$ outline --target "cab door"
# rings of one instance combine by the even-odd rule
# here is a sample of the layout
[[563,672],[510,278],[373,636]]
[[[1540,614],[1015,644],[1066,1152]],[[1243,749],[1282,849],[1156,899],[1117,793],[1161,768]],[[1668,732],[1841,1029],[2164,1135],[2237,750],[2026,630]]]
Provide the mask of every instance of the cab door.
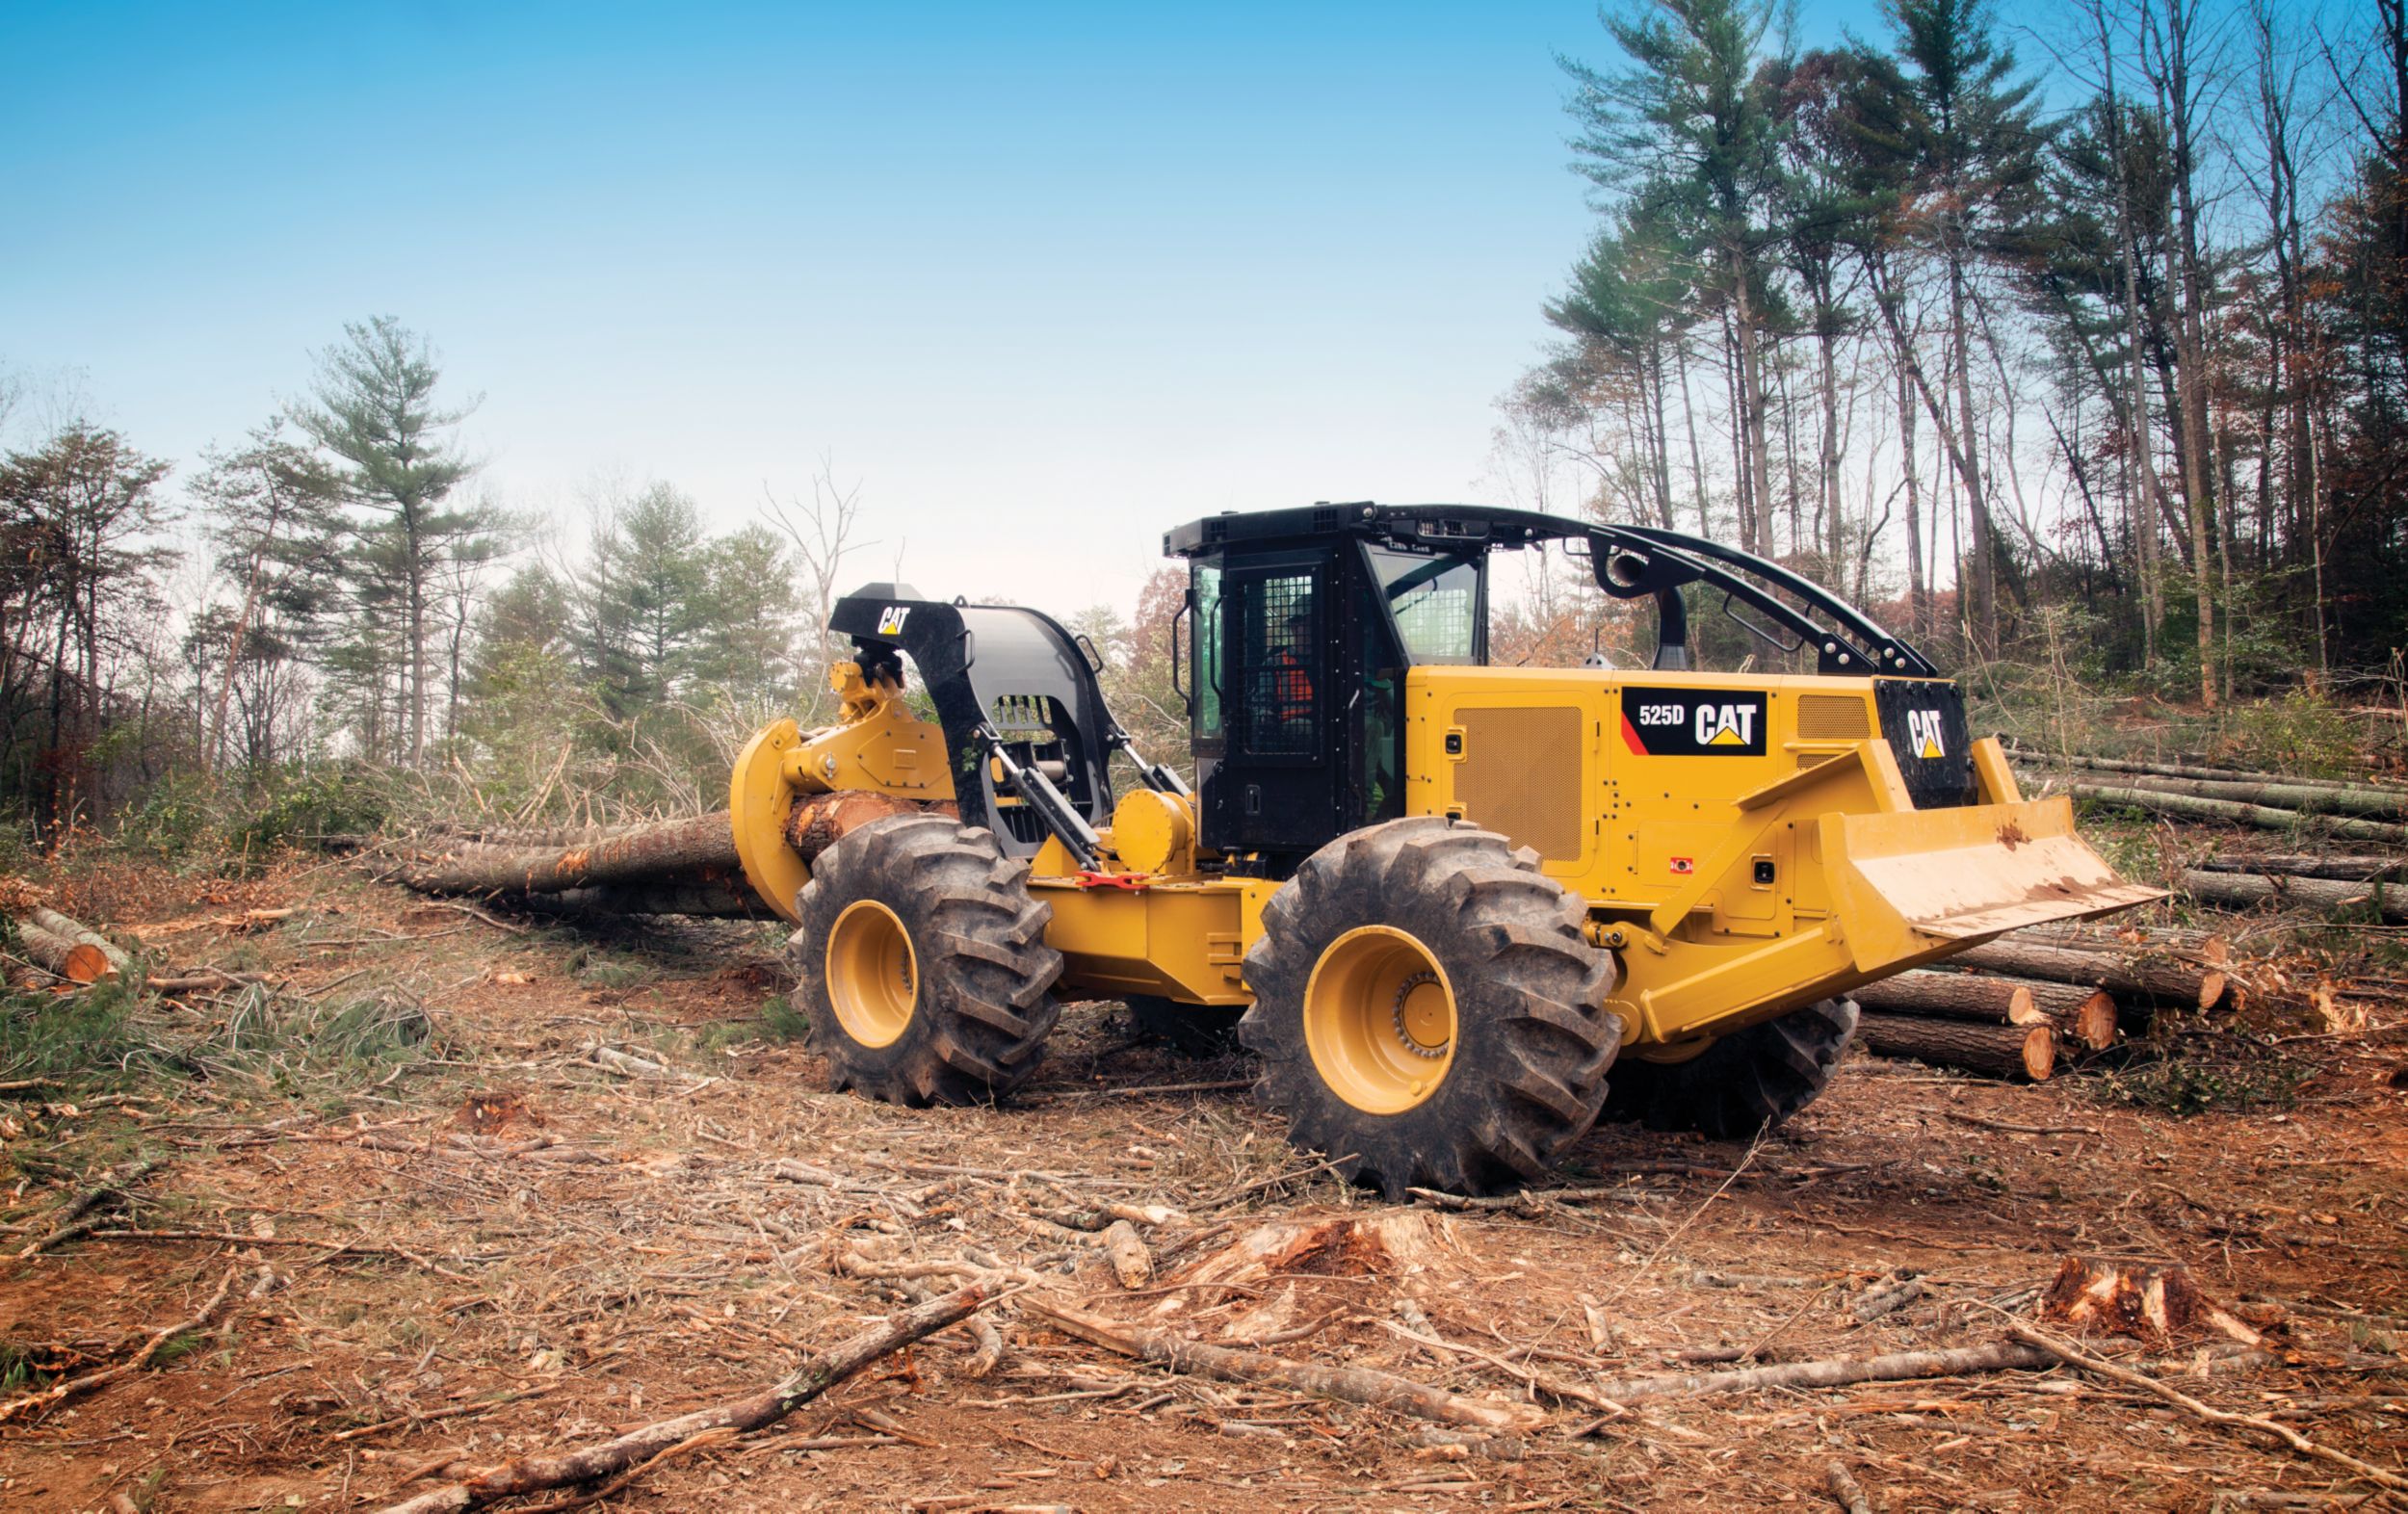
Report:
[[[1331,722],[1344,709],[1335,700],[1331,562],[1325,551],[1230,556],[1218,564],[1208,592],[1204,564],[1197,569],[1196,739],[1203,841],[1225,852],[1260,851],[1294,856],[1308,853],[1337,834],[1337,786]],[[1203,718],[1208,708],[1218,729]]]

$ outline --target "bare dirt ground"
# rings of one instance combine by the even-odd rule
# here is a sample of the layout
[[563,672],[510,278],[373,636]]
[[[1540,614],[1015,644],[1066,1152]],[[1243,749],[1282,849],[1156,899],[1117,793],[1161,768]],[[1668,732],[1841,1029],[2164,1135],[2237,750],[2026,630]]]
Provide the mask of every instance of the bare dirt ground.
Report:
[[[901,1110],[824,1091],[821,1065],[769,1001],[784,987],[770,928],[662,925],[598,935],[438,906],[323,865],[239,886],[125,869],[97,871],[60,896],[78,917],[144,929],[175,957],[277,974],[284,992],[204,995],[129,1021],[125,1075],[1,1093],[0,1399],[124,1354],[234,1275],[231,1308],[144,1371],[0,1427],[0,1506],[21,1510],[373,1508],[528,1449],[579,1444],[770,1384],[798,1357],[895,1310],[901,1295],[838,1265],[846,1254],[1035,1267],[1057,1297],[1102,1316],[1543,1408],[1541,1427],[1477,1447],[1400,1413],[1164,1370],[1071,1339],[1004,1302],[1002,1365],[976,1378],[966,1330],[890,1357],[769,1431],[673,1457],[605,1501],[621,1508],[1536,1509],[1836,1506],[1825,1469],[1844,1463],[1877,1510],[2369,1506],[2370,1485],[2249,1430],[2211,1425],[2145,1393],[2063,1369],[1594,1405],[1578,1394],[1626,1376],[1995,1343],[2068,1256],[2187,1266],[2208,1293],[2272,1326],[2262,1353],[2096,1338],[2088,1344],[2221,1409],[2273,1417],[2318,1442],[2392,1469],[2408,1448],[2408,1143],[2393,1032],[2287,1046],[2308,1076],[2285,1113],[2169,1115],[2115,1102],[2095,1075],[2020,1088],[1857,1057],[1820,1103],[1755,1148],[1601,1126],[1562,1180],[1611,1193],[1452,1213],[1391,1209],[1317,1172],[1241,1087],[1243,1060],[1187,1061],[1139,1037],[1117,1005],[1071,1006],[1033,1093],[1008,1109]],[[1189,1270],[1268,1221],[1405,1214],[1408,1245],[1311,1249],[1233,1289],[1177,1289]],[[1156,1283],[1132,1294],[1063,1214],[1113,1202],[1178,1212],[1146,1229]],[[18,1259],[101,1172],[158,1160],[89,1233]],[[1851,1307],[1902,1268],[1922,1275],[1923,1295],[1864,1324]]]

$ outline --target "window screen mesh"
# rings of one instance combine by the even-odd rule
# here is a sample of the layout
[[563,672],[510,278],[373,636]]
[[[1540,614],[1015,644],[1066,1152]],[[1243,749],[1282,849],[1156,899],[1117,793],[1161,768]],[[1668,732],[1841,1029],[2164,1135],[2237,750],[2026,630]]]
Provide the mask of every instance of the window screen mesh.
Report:
[[1269,756],[1308,756],[1317,751],[1318,672],[1313,613],[1313,578],[1308,574],[1261,578],[1248,585],[1243,602],[1242,646],[1246,672],[1242,711],[1235,712],[1243,728],[1235,733],[1243,752]]

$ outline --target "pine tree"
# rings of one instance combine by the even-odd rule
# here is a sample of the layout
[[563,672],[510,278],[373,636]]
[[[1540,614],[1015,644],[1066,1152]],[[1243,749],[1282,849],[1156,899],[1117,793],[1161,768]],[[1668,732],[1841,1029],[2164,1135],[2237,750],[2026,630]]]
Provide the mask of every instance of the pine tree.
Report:
[[294,407],[290,418],[335,461],[348,502],[357,512],[350,560],[357,613],[369,622],[354,628],[344,655],[350,676],[370,684],[367,736],[377,739],[383,684],[398,678],[400,728],[392,744],[412,763],[424,761],[429,742],[432,663],[444,570],[464,558],[486,554],[501,524],[497,511],[481,503],[454,507],[449,500],[474,468],[454,447],[451,432],[475,407],[444,408],[435,399],[442,373],[428,343],[388,315],[346,326],[344,344],[320,354],[312,403]]

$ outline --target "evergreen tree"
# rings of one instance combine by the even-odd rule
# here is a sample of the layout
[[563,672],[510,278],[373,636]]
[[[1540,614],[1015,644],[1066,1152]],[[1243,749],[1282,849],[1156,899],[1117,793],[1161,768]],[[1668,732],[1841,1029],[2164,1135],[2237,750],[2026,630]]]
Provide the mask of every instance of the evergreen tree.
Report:
[[1577,89],[1569,108],[1580,127],[1574,142],[1577,169],[1620,204],[1636,196],[1642,187],[1703,254],[1702,288],[1731,330],[1740,446],[1739,488],[1742,546],[1771,549],[1765,340],[1778,320],[1767,279],[1767,256],[1782,235],[1767,214],[1777,198],[1783,124],[1765,65],[1776,59],[1767,46],[1776,13],[1772,0],[1655,0],[1646,8],[1605,17],[1606,28],[1628,61],[1620,71],[1602,72],[1563,59]]
[[[489,505],[452,506],[450,497],[474,468],[455,448],[450,434],[474,407],[445,408],[435,399],[441,372],[427,341],[387,315],[345,326],[345,344],[320,354],[312,403],[293,407],[292,420],[334,460],[355,517],[349,563],[361,623],[341,654],[349,676],[369,684],[365,734],[371,745],[388,745],[414,763],[424,760],[429,740],[432,664],[445,569],[465,558],[488,554],[501,521]],[[398,682],[399,729],[380,741],[384,684]]]

